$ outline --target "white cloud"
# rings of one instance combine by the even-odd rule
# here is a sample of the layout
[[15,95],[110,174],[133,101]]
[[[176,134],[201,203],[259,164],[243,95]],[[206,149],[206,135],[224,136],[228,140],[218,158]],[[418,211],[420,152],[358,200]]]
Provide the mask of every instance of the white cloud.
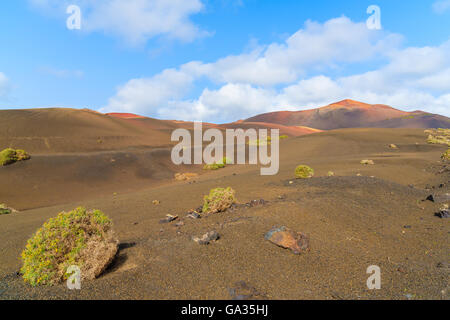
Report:
[[9,80],[4,73],[0,72],[0,99],[8,98],[6,97],[9,95],[10,89],[10,84]]
[[450,0],[438,0],[440,1],[435,1],[433,4],[433,9],[436,13],[441,14],[445,13],[446,11],[450,10]]
[[[177,69],[169,69],[153,77],[132,80],[122,87],[110,101],[108,109],[123,110],[172,119],[216,121],[232,121],[264,112],[283,110],[297,110],[325,105],[343,99],[350,98],[371,103],[382,103],[409,110],[422,110],[450,116],[450,41],[436,47],[419,47],[399,48],[400,36],[382,31],[367,30],[365,24],[355,23],[343,17],[320,24],[311,21],[281,44],[274,43],[240,55],[229,56],[210,63],[195,61],[182,65]],[[361,66],[361,62],[384,64],[370,71],[332,78],[328,75],[330,70],[345,70],[355,64]],[[191,89],[199,79],[210,81],[215,89],[205,88],[197,98],[185,98]]]
[[289,83],[308,73],[308,72],[341,64],[365,61],[376,56],[385,56],[402,41],[402,37],[395,34],[387,34],[381,31],[375,32],[367,28],[365,23],[355,23],[346,17],[340,17],[321,24],[307,20],[304,27],[292,35],[283,43],[273,43],[264,47],[260,47],[249,53],[222,58],[215,62],[201,66],[204,73],[210,78],[218,82],[249,83],[265,86],[283,83]]
[[151,109],[158,108],[174,100],[182,98],[183,94],[186,93],[193,81],[193,77],[183,72],[172,69],[165,69],[162,73],[157,75],[152,78],[133,79],[119,88],[116,96],[110,99],[108,107],[104,110],[120,110],[129,112],[146,113]]
[[99,31],[118,36],[131,44],[141,44],[145,42],[149,39],[160,35],[183,41],[191,41],[199,37],[207,35],[207,32],[200,30],[190,19],[189,17],[202,11],[203,5],[200,0],[87,0],[28,0],[31,4],[39,9],[54,13],[56,12],[62,16],[68,17],[65,13],[67,6],[72,4],[80,6],[82,13],[82,30],[89,31]]

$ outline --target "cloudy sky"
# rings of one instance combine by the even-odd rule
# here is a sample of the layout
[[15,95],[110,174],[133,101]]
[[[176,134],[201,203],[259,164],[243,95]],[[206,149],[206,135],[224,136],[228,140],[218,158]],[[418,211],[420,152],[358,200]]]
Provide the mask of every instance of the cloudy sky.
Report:
[[[130,112],[158,118],[228,122],[269,111],[306,109],[349,98],[370,103],[383,103],[405,110],[421,110],[450,116],[450,0],[372,1],[225,0],[18,0],[2,2],[0,13],[0,109],[39,107],[60,107],[89,108],[105,112]],[[81,10],[81,30],[68,30],[66,21],[69,16],[66,12],[68,5],[77,5]],[[381,30],[368,29],[366,21],[370,16],[366,9],[375,3],[381,10]]]

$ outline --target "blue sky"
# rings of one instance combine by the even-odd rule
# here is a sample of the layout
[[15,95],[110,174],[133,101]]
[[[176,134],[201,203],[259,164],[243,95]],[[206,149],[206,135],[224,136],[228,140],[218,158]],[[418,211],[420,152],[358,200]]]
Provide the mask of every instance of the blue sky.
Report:
[[[137,113],[158,118],[227,122],[264,112],[280,110],[297,110],[321,106],[340,99],[349,98],[375,103],[383,103],[407,110],[419,109],[450,116],[450,0],[376,1],[218,0],[19,0],[2,2],[0,13],[0,109],[42,107],[60,107],[89,108],[105,112],[114,111]],[[81,7],[82,19],[81,30],[67,30],[65,10],[70,3]],[[368,5],[380,6],[382,30],[369,30],[366,25]]]

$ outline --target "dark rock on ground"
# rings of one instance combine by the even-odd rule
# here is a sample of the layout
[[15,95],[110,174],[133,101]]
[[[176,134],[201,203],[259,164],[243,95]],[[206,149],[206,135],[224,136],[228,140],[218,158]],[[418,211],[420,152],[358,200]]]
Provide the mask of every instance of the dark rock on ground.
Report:
[[160,223],[169,223],[177,219],[178,217],[179,216],[174,216],[169,214],[165,216],[167,217],[161,220],[160,219]]
[[249,285],[245,282],[244,281],[240,281],[236,283],[235,282],[234,288],[229,288],[228,290],[231,296],[232,300],[257,300],[264,299],[266,298],[264,294],[263,294],[253,287]]
[[283,226],[281,227],[277,227],[272,229],[265,235],[265,239],[281,247],[292,250],[293,254],[299,254],[304,252],[309,251],[309,239],[304,233],[293,231]]
[[448,218],[450,214],[449,215],[449,211],[448,209],[444,209],[442,210],[441,210],[435,213],[435,217],[436,216],[440,218]]
[[188,213],[187,216],[188,217],[194,219],[199,219],[201,218],[200,214],[196,213],[198,212],[192,211]]
[[199,238],[199,237],[194,237],[193,240],[194,241],[198,243],[198,244],[205,245],[209,244],[212,241],[216,241],[220,238],[219,234],[215,231],[210,231]]
[[436,203],[440,203],[449,202],[450,200],[450,194],[448,193],[444,193],[446,194],[432,194],[427,197],[426,200],[431,201]]

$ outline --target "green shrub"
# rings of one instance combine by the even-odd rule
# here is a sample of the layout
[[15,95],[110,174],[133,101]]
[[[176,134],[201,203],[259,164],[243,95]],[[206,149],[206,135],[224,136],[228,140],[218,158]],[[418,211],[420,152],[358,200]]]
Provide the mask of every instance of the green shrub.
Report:
[[450,129],[444,129],[438,128],[440,129],[425,130],[425,134],[426,133],[430,134],[428,136],[427,142],[431,144],[442,144],[450,146]]
[[327,174],[328,177],[332,177],[336,175],[335,174],[333,171],[329,171]]
[[211,164],[207,164],[202,168],[205,170],[217,170],[225,167],[226,166],[222,163],[215,163]]
[[314,176],[314,170],[308,166],[304,165],[299,165],[295,170],[295,177],[298,179],[306,179],[310,178]]
[[112,228],[112,221],[99,210],[88,211],[81,207],[72,211],[59,213],[57,217],[49,219],[28,241],[26,247],[21,256],[23,263],[21,270],[24,280],[33,286],[42,285],[53,285],[66,279],[71,275],[66,274],[67,268],[72,265],[80,267],[82,279],[93,279],[102,273],[115,256],[118,248],[118,242],[115,238]]
[[7,148],[0,152],[0,165],[4,166],[7,165],[12,164],[18,161],[20,161],[27,160],[31,158],[29,154],[25,151],[20,149],[16,150],[15,150],[11,148]]
[[0,204],[0,215],[4,215],[9,214],[13,211],[4,204]]
[[283,135],[279,136],[279,138],[280,140],[289,138],[289,136],[287,135]]
[[17,149],[16,152],[17,161],[29,160],[31,157],[25,150]]
[[224,211],[228,208],[234,203],[236,202],[235,195],[235,191],[230,187],[226,188],[217,188],[210,190],[210,193],[204,197],[204,202],[202,210],[202,213],[208,214],[220,212]]
[[231,159],[227,157],[223,157],[221,161],[217,162],[220,164],[229,165],[233,164],[232,163]]
[[11,148],[7,148],[0,152],[0,165],[4,166],[7,165],[11,164],[17,161],[16,151],[15,150]]
[[450,147],[448,150],[441,155],[441,159],[444,160],[450,160]]

